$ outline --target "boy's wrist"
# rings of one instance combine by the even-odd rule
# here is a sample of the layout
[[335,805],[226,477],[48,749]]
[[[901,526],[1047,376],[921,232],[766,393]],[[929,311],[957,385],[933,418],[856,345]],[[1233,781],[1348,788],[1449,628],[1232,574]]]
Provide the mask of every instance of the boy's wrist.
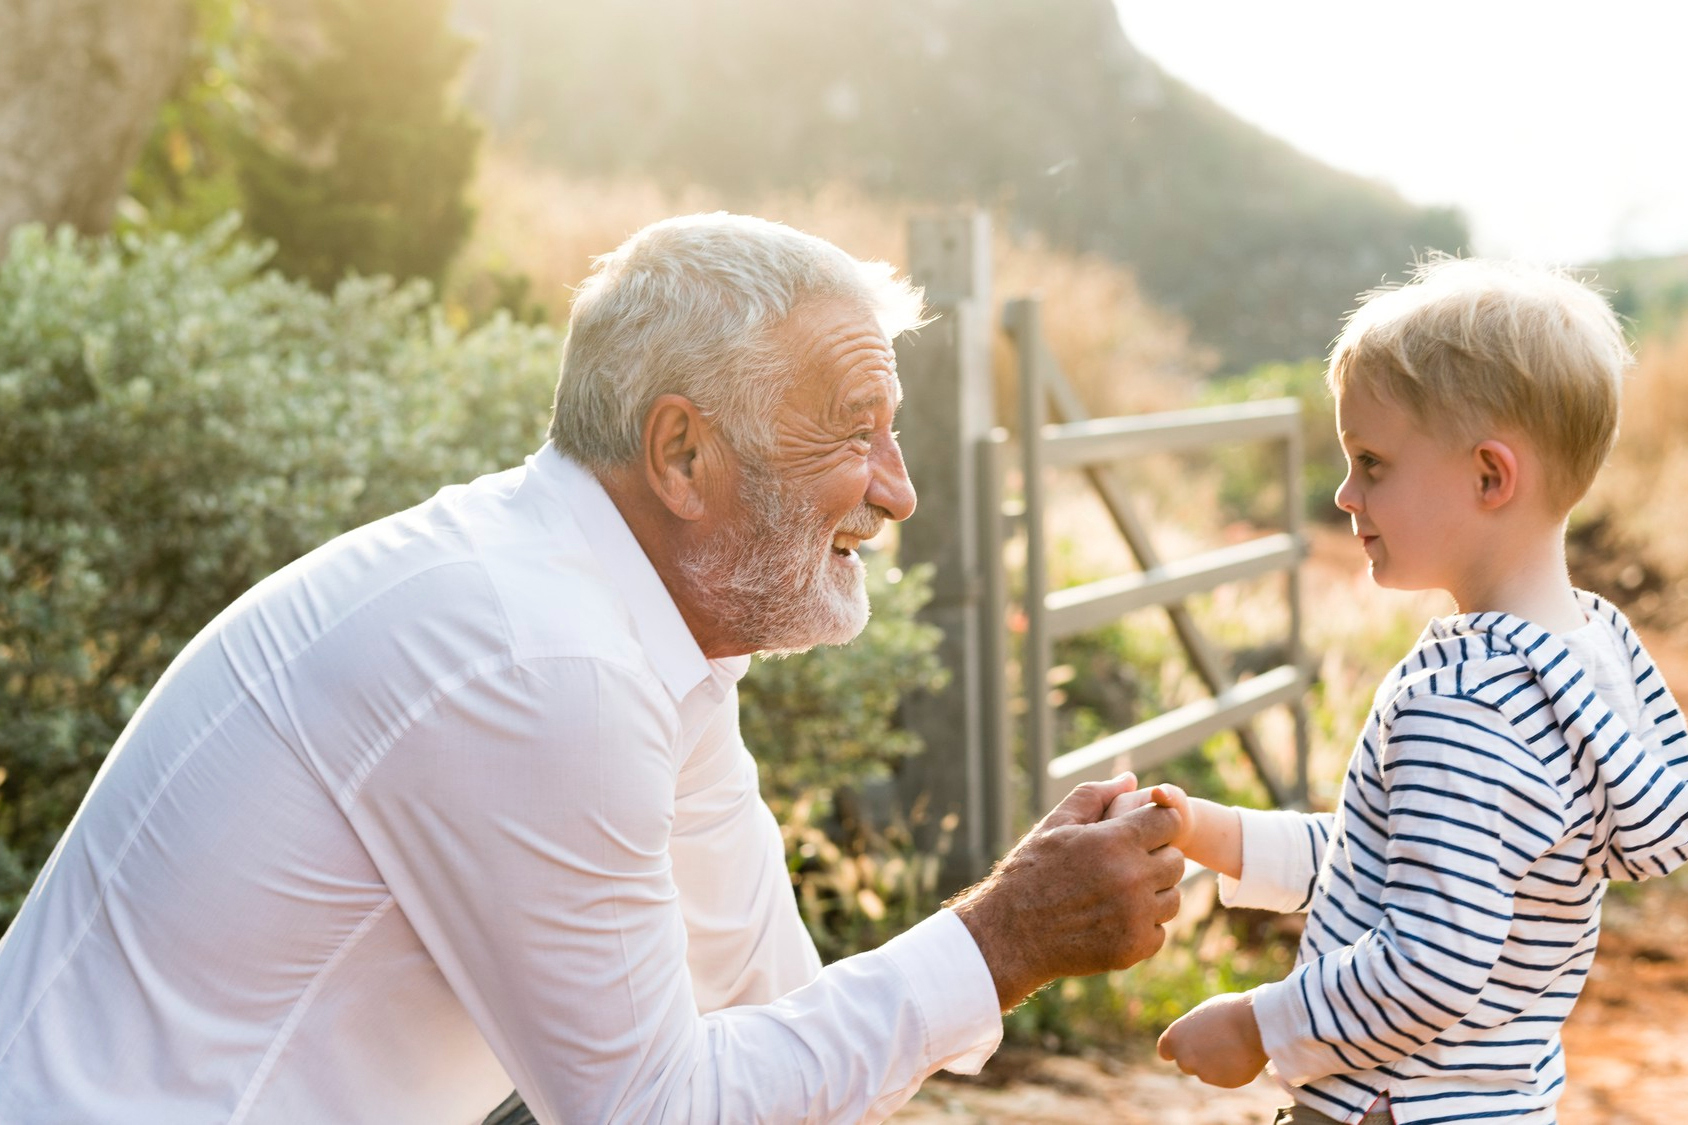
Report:
[[1188,802],[1189,814],[1189,834],[1183,849],[1189,858],[1209,869],[1234,878],[1240,877],[1242,864],[1240,819],[1235,808],[1205,799],[1191,797]]

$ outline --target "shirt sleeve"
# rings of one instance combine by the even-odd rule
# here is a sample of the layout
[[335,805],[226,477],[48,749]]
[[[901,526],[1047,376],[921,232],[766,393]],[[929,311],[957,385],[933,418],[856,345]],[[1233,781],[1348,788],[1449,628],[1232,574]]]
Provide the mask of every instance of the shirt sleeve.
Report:
[[821,969],[820,959],[796,907],[779,827],[760,796],[758,770],[739,733],[737,690],[730,690],[710,714],[680,773],[676,790],[676,815],[668,846],[687,935],[687,958],[699,1011],[708,1012],[735,1005],[767,1003],[811,981]]
[[1318,911],[1309,919],[1308,941],[1328,951],[1300,965],[1286,980],[1255,989],[1252,1003],[1264,1046],[1282,1079],[1294,1085],[1334,1073],[1369,1069],[1415,1053],[1472,1012],[1494,972],[1512,925],[1516,887],[1532,864],[1555,845],[1564,833],[1563,800],[1534,754],[1510,738],[1508,726],[1494,711],[1470,700],[1426,696],[1402,704],[1387,726],[1379,762],[1384,809],[1374,810],[1348,793],[1345,814],[1369,822],[1380,812],[1385,822],[1371,827],[1385,839],[1380,873],[1370,858],[1332,857],[1338,881],[1350,882],[1381,905],[1381,918],[1353,940],[1338,943]]
[[[398,904],[539,1122],[877,1121],[900,1105],[941,1065],[979,1065],[995,1047],[1002,1030],[989,971],[958,918],[939,915],[883,948],[824,969],[808,985],[774,1002],[700,1014],[688,961],[687,901],[678,890],[670,840],[684,818],[676,814],[678,721],[663,688],[636,671],[591,658],[556,658],[487,671],[435,701],[377,763],[356,795],[349,814]],[[733,891],[693,897],[692,914],[731,907]],[[755,950],[736,946],[720,979],[741,973]],[[775,987],[773,976],[742,987],[746,995]],[[743,860],[719,874],[724,881],[745,875]],[[764,827],[754,864],[767,861]]]
[[1243,861],[1240,879],[1220,875],[1220,899],[1224,906],[1290,913],[1305,912],[1311,903],[1319,867],[1332,832],[1333,818],[1329,813],[1305,813],[1292,810],[1258,810],[1239,808]]

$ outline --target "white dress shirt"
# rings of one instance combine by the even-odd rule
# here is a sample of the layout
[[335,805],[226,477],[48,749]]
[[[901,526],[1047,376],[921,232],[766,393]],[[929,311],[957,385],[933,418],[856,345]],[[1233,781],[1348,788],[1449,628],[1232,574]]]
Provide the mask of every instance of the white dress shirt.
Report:
[[886,946],[823,969],[795,909],[779,836],[738,731],[736,685],[748,658],[707,661],[613,503],[591,476],[547,446],[522,467],[444,490],[427,503],[342,536],[260,583],[218,617],[179,655],[128,726],[0,948],[0,1122],[476,1123],[515,1086],[541,1122],[878,1120],[892,1113],[935,1068],[976,1069],[1000,1041],[993,980],[963,924],[944,911]]

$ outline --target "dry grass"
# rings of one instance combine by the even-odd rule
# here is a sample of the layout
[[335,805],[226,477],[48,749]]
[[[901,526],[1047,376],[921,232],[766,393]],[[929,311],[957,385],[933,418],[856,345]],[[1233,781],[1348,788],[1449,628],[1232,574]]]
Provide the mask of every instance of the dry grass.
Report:
[[[825,237],[859,257],[888,261],[905,270],[909,218],[927,209],[873,200],[845,188],[737,199],[699,188],[669,193],[646,181],[580,181],[536,166],[508,151],[486,153],[475,189],[480,218],[455,271],[449,297],[469,310],[485,309],[496,301],[495,276],[527,278],[527,298],[557,322],[564,320],[573,291],[589,273],[593,257],[610,250],[643,225],[670,215],[724,209],[756,214]],[[1104,415],[1188,405],[1199,382],[1215,365],[1211,352],[1194,344],[1183,321],[1148,302],[1129,269],[1102,259],[1059,253],[1031,238],[1013,238],[998,221],[993,249],[997,307],[1007,298],[1042,293],[1051,297],[1044,311],[1044,334],[1093,414]],[[1012,355],[999,333],[996,369],[1002,373],[998,417],[1012,419]]]
[[1688,320],[1668,332],[1640,342],[1637,365],[1625,388],[1622,427],[1617,447],[1586,501],[1588,513],[1607,517],[1621,530],[1624,539],[1640,549],[1674,581],[1688,576],[1688,521],[1681,517],[1679,498],[1688,492],[1688,378]]
[[[672,214],[727,209],[762,215],[826,237],[860,257],[882,259],[906,269],[906,225],[919,208],[874,200],[842,187],[739,199],[699,188],[671,193],[644,181],[587,181],[537,167],[511,151],[490,151],[483,160],[477,187],[480,220],[457,270],[450,297],[471,310],[493,302],[492,275],[526,277],[529,299],[559,323],[593,259],[647,223]],[[1102,259],[1059,253],[1031,238],[1016,238],[998,221],[992,255],[996,305],[1015,295],[1044,295],[1044,335],[1093,414],[1104,415],[1176,408],[1193,403],[1214,358],[1191,340],[1181,320],[1148,302],[1129,269]],[[1585,516],[1606,519],[1622,544],[1642,551],[1652,573],[1671,583],[1688,568],[1688,519],[1679,519],[1672,499],[1688,487],[1688,337],[1688,322],[1673,334],[1644,341],[1626,395],[1624,431],[1617,450],[1585,506]],[[1315,706],[1314,776],[1335,782],[1378,679],[1405,650],[1427,617],[1450,608],[1440,595],[1402,595],[1379,590],[1365,577],[1363,561],[1339,533],[1317,542],[1306,587],[1307,642],[1322,659],[1320,695]],[[1169,558],[1193,553],[1233,537],[1220,518],[1214,479],[1181,463],[1147,461],[1130,467],[1141,504]],[[1062,478],[1055,490],[1060,510],[1053,531],[1064,543],[1058,579],[1072,581],[1133,568],[1128,553],[1094,498],[1076,479]],[[1221,591],[1198,609],[1213,630],[1233,645],[1255,644],[1281,629],[1276,590]],[[997,333],[998,418],[1013,424],[1013,356],[1005,334]],[[1167,685],[1166,695],[1182,699],[1189,685]]]

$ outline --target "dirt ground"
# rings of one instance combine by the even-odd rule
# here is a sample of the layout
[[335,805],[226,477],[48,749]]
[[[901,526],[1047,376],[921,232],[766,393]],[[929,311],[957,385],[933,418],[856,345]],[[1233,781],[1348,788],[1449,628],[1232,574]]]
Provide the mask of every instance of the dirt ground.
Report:
[[[1681,876],[1626,895],[1621,887],[1607,897],[1599,954],[1582,997],[1563,1032],[1569,1082],[1558,1112],[1562,1125],[1682,1125],[1688,1121],[1688,878]],[[1154,1057],[1151,1043],[1127,1053],[1060,1057],[1028,1049],[1004,1049],[976,1079],[937,1075],[893,1120],[902,1125],[1107,1125],[1265,1125],[1286,1096],[1265,1076],[1236,1091],[1207,1087]],[[1365,580],[1353,571],[1353,543],[1346,535],[1315,533],[1309,569],[1325,581],[1342,584]],[[1642,628],[1644,642],[1680,700],[1688,694],[1688,629],[1664,636]]]

